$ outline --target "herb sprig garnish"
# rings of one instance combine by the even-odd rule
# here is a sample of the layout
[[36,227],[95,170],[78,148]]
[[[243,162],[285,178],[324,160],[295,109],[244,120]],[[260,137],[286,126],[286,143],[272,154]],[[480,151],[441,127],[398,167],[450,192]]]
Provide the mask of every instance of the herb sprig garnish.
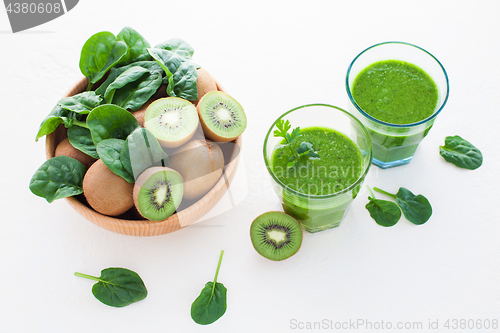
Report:
[[279,119],[276,124],[277,130],[274,131],[274,137],[281,137],[285,139],[285,143],[289,148],[292,154],[289,161],[287,165],[288,169],[294,167],[302,156],[315,157],[321,157],[315,150],[313,146],[310,142],[302,142],[298,148],[294,151],[291,146],[291,144],[300,134],[300,126],[293,129],[291,133],[287,133],[291,127],[289,120],[284,121],[283,119]]

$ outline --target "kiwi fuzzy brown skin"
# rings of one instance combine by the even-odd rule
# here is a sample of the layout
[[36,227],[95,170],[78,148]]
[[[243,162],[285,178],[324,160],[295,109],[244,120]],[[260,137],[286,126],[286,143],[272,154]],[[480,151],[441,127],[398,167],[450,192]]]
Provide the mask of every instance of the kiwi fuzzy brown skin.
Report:
[[133,111],[131,112],[138,122],[140,126],[144,128],[144,123],[145,119],[144,117],[148,106],[156,100],[156,98],[150,98],[141,108],[136,111]]
[[203,96],[207,93],[211,91],[216,91],[218,90],[217,85],[215,80],[210,74],[210,73],[203,68],[200,68],[196,71],[198,72],[197,85],[198,97],[194,104],[197,105]]
[[201,140],[192,140],[182,146],[169,156],[169,167],[180,173],[184,180],[184,193],[183,198],[190,200],[198,199],[207,193],[217,182],[222,174],[224,166],[224,157],[221,149],[216,143],[206,140]]
[[92,157],[73,147],[67,138],[60,142],[56,148],[54,156],[67,156],[76,159],[88,168],[97,160]]
[[93,209],[102,214],[112,216],[117,216],[124,213],[134,206],[132,195],[134,184],[128,182],[121,177],[112,172],[101,160],[97,160],[87,171],[84,177],[83,184],[83,189],[84,195],[88,203]]

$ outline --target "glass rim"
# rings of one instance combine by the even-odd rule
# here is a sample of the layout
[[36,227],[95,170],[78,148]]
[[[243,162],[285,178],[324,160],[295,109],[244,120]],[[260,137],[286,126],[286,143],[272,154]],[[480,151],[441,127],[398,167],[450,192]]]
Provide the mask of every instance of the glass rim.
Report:
[[[263,151],[266,168],[271,176],[281,188],[285,189],[293,194],[303,198],[314,199],[319,199],[332,198],[347,193],[361,183],[366,176],[372,163],[373,156],[372,141],[370,136],[365,126],[357,118],[347,111],[339,107],[327,104],[317,103],[312,104],[307,104],[292,109],[279,116],[272,124],[265,138],[263,149]],[[330,108],[341,112],[351,120],[353,120],[361,129],[365,138],[370,145],[369,154],[369,160],[362,173],[354,183],[341,191],[329,194],[321,195],[306,194],[293,189],[287,186],[277,178],[272,169],[267,154],[267,150],[268,140],[275,127],[276,123],[287,115],[298,110],[310,107],[315,107],[317,106]]]
[[[448,99],[449,95],[449,81],[447,73],[444,67],[441,63],[436,57],[426,50],[416,45],[410,43],[398,41],[390,41],[378,43],[367,48],[358,54],[353,60],[349,66],[347,71],[346,80],[346,88],[348,96],[351,102],[358,111],[363,115],[369,119],[377,123],[387,126],[404,128],[409,127],[417,126],[425,123],[433,119],[441,112],[445,105]],[[352,95],[349,85],[349,79],[351,70],[354,64],[358,58],[366,52],[378,46],[386,45],[389,44],[399,44],[413,47],[418,49],[424,52],[433,58],[438,64],[442,70],[446,81],[446,95],[443,101],[438,110],[428,117],[424,119],[414,123],[406,124],[396,124],[387,122],[377,119],[370,115],[365,112],[355,101]]]

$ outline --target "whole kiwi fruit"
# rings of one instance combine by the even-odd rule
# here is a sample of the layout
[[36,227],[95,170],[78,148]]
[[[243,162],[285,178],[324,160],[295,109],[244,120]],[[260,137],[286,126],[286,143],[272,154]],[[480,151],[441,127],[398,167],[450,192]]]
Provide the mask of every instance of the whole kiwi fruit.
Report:
[[250,230],[250,235],[252,243],[256,251],[264,257],[271,260],[278,261],[286,259],[292,256],[300,249],[303,237],[302,228],[296,219],[282,212],[272,211],[263,214],[257,217],[252,223]]
[[190,141],[176,150],[173,154],[169,156],[169,167],[180,173],[184,180],[184,194],[183,198],[188,199],[198,199],[209,191],[217,182],[222,174],[224,165],[224,157],[221,149],[216,143],[206,140],[197,140]]
[[194,104],[197,104],[205,94],[211,91],[217,91],[217,85],[215,80],[210,74],[210,73],[203,68],[199,68],[197,71],[198,75],[197,81],[197,85],[198,97]]
[[124,213],[134,206],[132,194],[134,183],[129,183],[124,179],[114,173],[99,159],[88,169],[84,177],[83,184],[83,190],[86,200],[93,209],[102,214],[112,216],[117,216]]
[[73,147],[70,143],[68,137],[59,143],[56,148],[54,156],[67,156],[76,159],[88,168],[97,160],[92,157]]

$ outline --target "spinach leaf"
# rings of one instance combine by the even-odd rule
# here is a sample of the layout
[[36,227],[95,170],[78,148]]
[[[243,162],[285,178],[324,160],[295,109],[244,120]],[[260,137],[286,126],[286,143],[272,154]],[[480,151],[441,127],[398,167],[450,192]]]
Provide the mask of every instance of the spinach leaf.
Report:
[[69,141],[73,147],[94,158],[97,159],[99,158],[99,155],[97,154],[96,147],[92,139],[91,133],[89,129],[83,127],[77,126],[73,126],[69,128],[67,132]]
[[136,111],[154,95],[162,83],[162,78],[161,74],[154,74],[146,73],[137,80],[128,83],[120,89],[116,90],[113,98],[112,103],[127,109],[134,111]]
[[65,156],[56,156],[44,162],[35,173],[31,179],[29,187],[32,192],[36,195],[44,198],[50,203],[57,199],[63,198],[76,195],[83,193],[83,178],[87,168],[81,163],[75,159]]
[[74,121],[79,119],[78,113],[71,111],[66,110],[57,105],[56,105],[49,114],[42,122],[40,125],[39,130],[36,137],[36,142],[40,138],[51,133],[56,130],[59,125],[63,123],[67,128],[72,126]]
[[159,49],[151,48],[147,50],[153,58],[161,67],[165,71],[166,75],[162,82],[167,85],[167,95],[183,98],[189,100],[196,100],[198,96],[196,82],[198,75],[195,64],[190,61],[170,51]]
[[369,211],[370,215],[376,222],[378,224],[385,227],[389,227],[395,225],[399,220],[401,216],[401,211],[397,204],[393,202],[384,200],[376,199],[373,193],[369,187],[368,187],[372,195],[368,197],[369,201],[366,205],[365,208]]
[[194,53],[194,49],[187,43],[181,39],[177,38],[173,38],[158,44],[153,48],[159,49],[163,49],[169,51],[170,51],[188,59],[191,59]]
[[98,95],[93,91],[88,91],[90,92],[85,92],[69,97],[64,98],[59,101],[57,105],[66,110],[71,111],[82,114],[88,114],[91,110],[99,105],[102,101],[102,97]]
[[117,41],[116,37],[110,32],[103,31],[92,36],[87,40],[82,49],[80,59],[80,69],[83,75],[88,78],[89,84],[87,90],[91,89],[92,85],[98,81],[127,54],[128,49],[127,44],[121,41]]
[[226,296],[227,290],[223,284],[217,282],[217,279],[224,251],[221,252],[214,280],[213,282],[208,282],[202,290],[200,294],[192,304],[191,311],[191,317],[197,324],[204,325],[211,324],[220,318],[225,312],[227,307]]
[[396,194],[392,194],[378,188],[374,187],[374,190],[392,197],[394,198],[401,209],[404,215],[407,220],[414,224],[419,225],[423,224],[428,221],[432,214],[432,208],[428,200],[423,195],[419,195],[415,196],[412,192],[405,188],[401,187]]
[[136,61],[147,60],[152,60],[146,49],[150,47],[150,45],[138,32],[133,29],[129,27],[124,27],[117,36],[117,41],[123,41],[128,46],[128,50],[126,54],[119,63],[128,64]]
[[108,268],[101,271],[100,277],[97,277],[75,272],[74,275],[80,277],[96,281],[98,282],[92,286],[92,294],[101,302],[109,306],[118,307],[123,307],[144,299],[147,295],[147,290],[144,283],[138,274],[130,270],[123,268]]
[[114,173],[119,176],[123,178],[130,183],[134,183],[135,181],[134,177],[129,173],[122,163],[120,157],[122,151],[125,143],[125,141],[120,139],[106,139],[99,142],[96,146],[97,152],[100,158],[107,167]]
[[152,166],[167,166],[168,162],[168,157],[153,134],[147,129],[139,127],[127,137],[125,144],[121,152],[120,160],[125,169],[136,179],[143,171]]
[[457,135],[455,136],[449,136],[445,138],[445,145],[440,147],[440,155],[448,162],[452,163],[458,167],[467,169],[474,170],[478,168],[482,165],[483,159],[482,153],[476,147],[466,140]]
[[112,103],[115,91],[120,88],[124,87],[127,84],[135,81],[142,77],[145,73],[149,73],[148,69],[138,66],[134,66],[126,70],[115,79],[107,88],[104,95],[105,100],[109,103]]
[[103,140],[112,138],[125,140],[129,134],[133,132],[139,125],[135,117],[128,111],[118,106],[110,104],[105,104],[95,108],[87,117],[87,125],[91,132],[93,142],[96,145]]

